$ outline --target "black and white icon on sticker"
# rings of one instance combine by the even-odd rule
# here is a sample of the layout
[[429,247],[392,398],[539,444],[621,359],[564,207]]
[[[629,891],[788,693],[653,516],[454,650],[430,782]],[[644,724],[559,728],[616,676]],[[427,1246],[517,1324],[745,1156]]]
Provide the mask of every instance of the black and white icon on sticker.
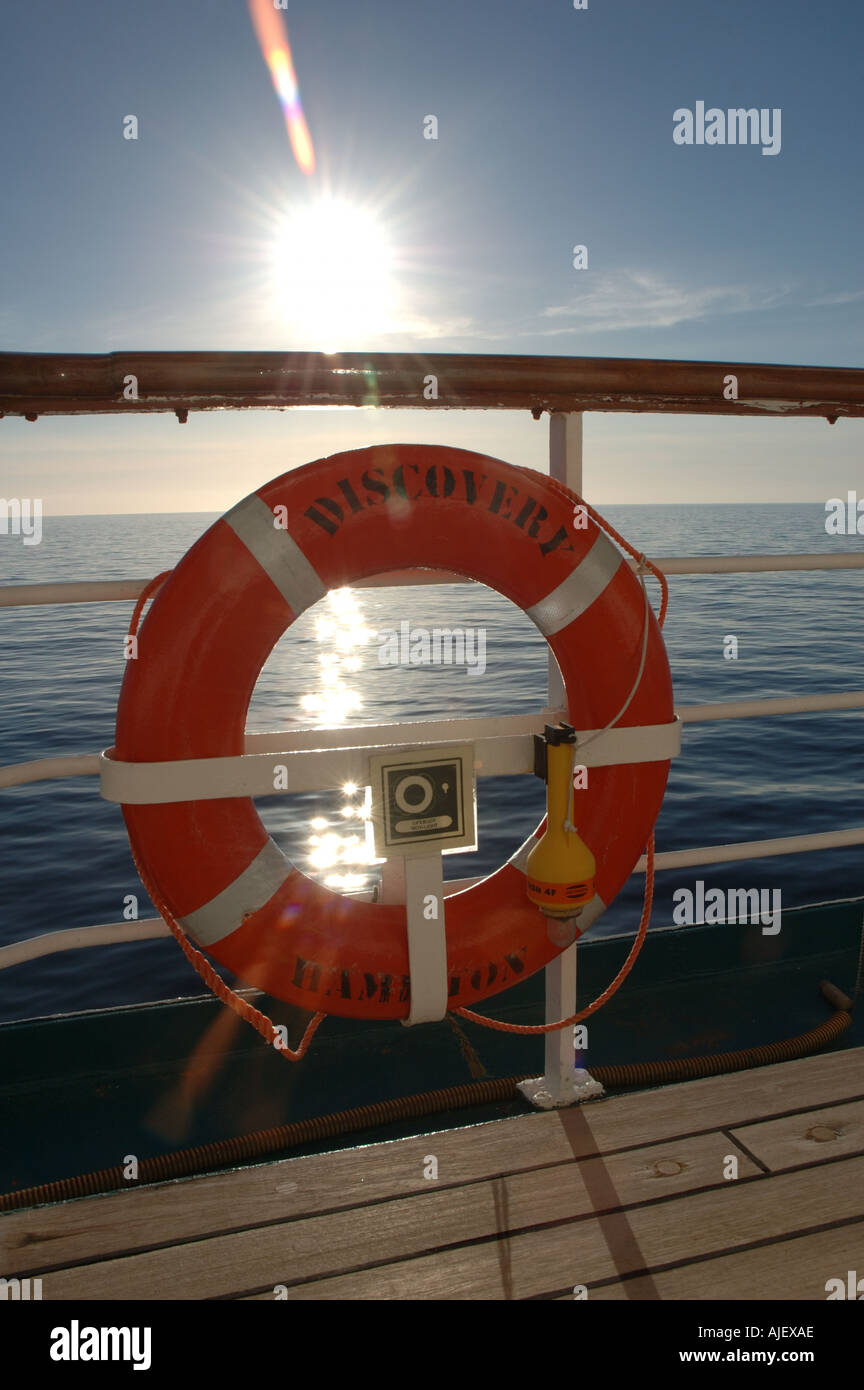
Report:
[[444,840],[463,836],[462,765],[458,760],[449,759],[408,766],[383,767],[385,841],[389,847],[416,839],[434,838]]

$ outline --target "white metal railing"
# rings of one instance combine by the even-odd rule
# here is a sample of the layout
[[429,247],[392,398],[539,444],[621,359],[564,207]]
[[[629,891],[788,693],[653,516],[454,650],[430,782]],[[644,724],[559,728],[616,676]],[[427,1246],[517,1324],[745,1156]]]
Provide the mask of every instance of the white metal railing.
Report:
[[[655,872],[667,870],[789,855],[864,844],[864,825],[849,829],[656,853]],[[172,934],[165,922],[158,917],[60,930],[16,942],[0,948],[0,970],[46,955],[66,950],[164,937]],[[482,875],[444,881],[444,899],[469,888],[481,880]],[[348,893],[349,897],[370,901],[375,898],[374,889]],[[643,855],[634,867],[633,873],[645,873],[646,859]]]
[[[582,496],[583,413],[584,409],[680,410],[704,413],[768,411],[824,414],[833,423],[839,414],[859,414],[860,373],[745,366],[731,369],[747,378],[744,400],[719,404],[717,364],[538,359],[495,360],[492,368],[484,358],[436,358],[376,355],[374,364],[378,404],[421,406],[414,384],[430,370],[449,384],[443,398],[453,407],[530,408],[535,417],[549,410],[549,474]],[[148,371],[161,372],[162,394],[153,401],[142,398],[137,408],[171,408],[185,421],[189,407],[365,402],[369,356],[323,360],[247,353],[238,358],[229,354],[184,355],[177,363],[170,355],[148,354]],[[134,356],[114,354],[106,358],[50,358],[36,368],[10,357],[12,396],[3,405],[35,419],[41,410],[123,410],[117,388]],[[673,557],[659,562],[666,575],[864,569],[864,552],[823,555]],[[864,829],[659,854],[657,868],[711,862],[807,850],[863,842]],[[0,590],[0,606],[134,600],[143,592],[145,580],[7,586]],[[680,712],[683,722],[860,708],[860,692],[695,706]],[[0,965],[51,952],[65,939],[65,948],[165,934],[161,919],[62,932],[0,949]],[[539,1104],[572,1103],[588,1074],[574,1071],[572,1032],[568,1028],[546,1035],[544,1078],[528,1094]],[[576,943],[559,955],[546,969],[546,1021],[576,1012]],[[95,773],[99,764],[94,754],[76,758],[47,759],[6,770],[6,786],[50,776]],[[440,571],[405,570],[375,577],[355,587],[455,582],[463,577]],[[381,900],[400,901],[400,864],[392,859],[382,866]],[[547,704],[555,711],[565,703],[560,671],[550,653]],[[343,747],[363,747],[338,731]],[[496,735],[503,741],[517,736],[513,728]],[[355,731],[360,739],[370,740],[369,728]],[[306,735],[320,740],[322,730],[306,731]]]
[[[347,780],[355,780],[360,767],[357,760],[382,746],[415,745],[470,740],[477,744],[479,776],[511,775],[531,771],[532,755],[531,734],[541,732],[544,725],[567,718],[567,709],[546,709],[535,715],[500,716],[363,725],[309,728],[245,735],[245,752],[250,755],[287,754],[292,760],[291,792],[305,792],[337,788]],[[864,708],[864,691],[831,694],[732,701],[680,707],[676,712],[682,724],[715,722],[734,719],[858,709]],[[56,756],[0,767],[0,789],[46,780],[101,775],[100,753]],[[607,765],[595,742],[588,757],[590,765]],[[192,787],[188,799],[208,794]],[[635,731],[617,730],[619,737]]]
[[795,713],[824,712],[860,708],[864,703],[864,692],[859,691],[809,696],[778,697],[711,703],[683,707],[677,712],[683,723],[697,723],[721,720],[780,715]]
[[[675,575],[864,569],[864,550],[857,552],[841,552],[833,554],[707,556],[666,557],[652,561],[665,575]],[[115,581],[88,581],[0,586],[0,608],[93,602],[136,601],[150,580],[126,579]],[[474,582],[449,571],[425,569],[407,569],[383,573],[358,582],[351,587],[358,589],[415,585],[431,585]],[[637,561],[625,556],[627,563],[635,569]]]
[[[655,854],[655,870],[689,867],[787,855],[864,844],[864,825],[842,830],[719,845]],[[633,872],[645,872],[646,861],[642,855]]]
[[158,938],[171,935],[170,929],[160,917],[58,930],[15,942],[0,948],[0,970],[48,955],[63,951]]
[[[549,660],[549,707],[535,715],[306,729],[246,735],[246,753],[306,754],[301,788],[292,778],[292,790],[314,790],[338,784],[336,761],[349,750],[356,756],[395,739],[401,744],[460,739],[484,740],[492,759],[488,775],[525,770],[525,750],[531,734],[566,716],[560,673],[551,653]],[[657,853],[656,870],[689,867],[864,844],[864,826],[844,830]],[[864,551],[829,554],[668,557],[655,562],[665,575],[844,570],[864,569]],[[0,948],[0,969],[58,951],[161,937],[171,934],[161,917],[62,930]],[[864,691],[737,701],[685,706],[677,712],[682,724],[864,708]],[[0,587],[0,608],[73,603],[135,601],[150,580],[129,580],[9,585]],[[577,413],[550,416],[550,474],[582,495],[582,415]],[[83,754],[35,760],[0,768],[0,789],[48,779],[100,774],[100,754]],[[575,1012],[576,952],[573,946],[547,968],[547,1016]],[[439,570],[407,570],[387,572],[356,584],[357,588],[466,582],[462,576]],[[572,1071],[572,1041],[561,1033],[546,1036],[546,1075],[563,1077]],[[400,863],[389,860],[382,865],[381,901],[400,899]],[[476,877],[445,882],[446,897],[478,882]],[[644,856],[633,871],[645,872]]]
[[[531,771],[533,756],[532,734],[541,732],[544,724],[566,717],[566,710],[546,710],[534,715],[503,716],[305,729],[247,734],[243,743],[246,755],[267,757],[267,766],[272,765],[272,755],[285,755],[291,759],[290,791],[305,792],[336,788],[363,772],[359,759],[384,747],[473,740],[477,754],[479,775],[492,776]],[[0,767],[0,789],[39,781],[100,774],[102,767],[99,753],[55,757]],[[190,791],[189,799],[209,793]],[[241,794],[265,794],[261,789]]]

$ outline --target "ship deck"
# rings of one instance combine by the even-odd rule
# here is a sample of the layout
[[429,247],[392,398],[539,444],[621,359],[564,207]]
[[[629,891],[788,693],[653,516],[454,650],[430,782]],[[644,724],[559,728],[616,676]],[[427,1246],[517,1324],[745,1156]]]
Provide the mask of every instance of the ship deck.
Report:
[[528,1114],[443,1132],[325,1153],[7,1214],[0,1219],[0,1249],[7,1275],[41,1276],[44,1300],[144,1299],[439,1300],[572,1299],[577,1285],[593,1300],[826,1300],[826,1282],[864,1268],[864,1046],[749,1071],[602,1099],[561,1111]]

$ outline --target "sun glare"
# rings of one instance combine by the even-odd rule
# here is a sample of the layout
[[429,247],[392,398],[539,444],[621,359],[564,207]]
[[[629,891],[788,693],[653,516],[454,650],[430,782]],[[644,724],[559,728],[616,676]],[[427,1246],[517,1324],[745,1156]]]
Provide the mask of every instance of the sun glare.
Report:
[[274,274],[280,310],[294,337],[302,338],[304,346],[312,350],[333,351],[348,348],[350,341],[368,342],[370,335],[385,329],[394,307],[393,252],[384,228],[369,210],[329,196],[291,211],[278,231],[274,248]]

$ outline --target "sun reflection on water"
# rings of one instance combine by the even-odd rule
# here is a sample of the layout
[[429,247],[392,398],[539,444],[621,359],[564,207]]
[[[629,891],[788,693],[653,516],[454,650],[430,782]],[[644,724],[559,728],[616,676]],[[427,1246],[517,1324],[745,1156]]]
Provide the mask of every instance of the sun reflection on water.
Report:
[[361,608],[352,589],[343,588],[328,593],[329,614],[315,620],[316,640],[326,648],[318,656],[320,687],[318,691],[304,695],[300,702],[302,709],[313,716],[319,725],[339,725],[347,722],[347,716],[361,708],[362,701],[358,692],[346,684],[345,675],[362,669],[362,661],[355,648],[365,646],[373,634],[365,625]]
[[[359,692],[346,682],[345,675],[362,669],[362,659],[357,653],[374,635],[365,625],[362,610],[354,592],[349,587],[329,592],[328,614],[316,619],[315,636],[322,649],[318,657],[319,690],[302,696],[300,703],[305,713],[314,715],[317,725],[328,726],[346,724],[349,716],[363,707]],[[372,886],[372,875],[359,871],[373,860],[373,852],[366,834],[350,833],[348,823],[332,828],[326,817],[316,816],[310,822],[308,866],[313,872],[339,868],[322,879],[326,886],[337,891],[361,891]],[[337,813],[343,822],[367,822],[370,814],[370,790],[347,781],[343,788],[344,803]]]

